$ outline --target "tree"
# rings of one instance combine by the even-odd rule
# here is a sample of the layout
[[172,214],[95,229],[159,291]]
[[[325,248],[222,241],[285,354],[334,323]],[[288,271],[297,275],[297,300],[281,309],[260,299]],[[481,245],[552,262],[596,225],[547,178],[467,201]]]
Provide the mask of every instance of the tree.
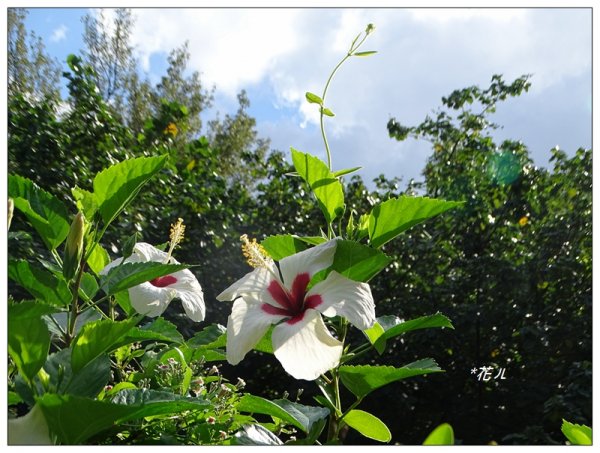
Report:
[[57,98],[59,93],[58,85],[60,74],[60,66],[57,61],[47,54],[42,39],[33,32],[28,34],[24,22],[27,15],[27,10],[19,8],[7,8],[8,40],[7,65],[8,93],[9,97],[19,94],[32,96]]
[[250,167],[255,167],[265,159],[269,145],[269,141],[258,137],[256,129],[256,120],[247,113],[250,103],[246,93],[243,89],[238,95],[239,108],[234,116],[227,114],[223,120],[216,119],[209,122],[209,139],[211,147],[219,151],[220,159],[220,171],[227,177],[251,187],[257,183],[257,175],[253,175],[251,171],[246,171]]
[[133,48],[130,43],[131,34],[134,23],[130,9],[116,8],[111,22],[107,19],[103,9],[99,9],[96,15],[88,14],[83,17],[84,29],[83,39],[86,46],[82,51],[82,55],[87,64],[93,68],[94,80],[104,100],[115,108],[115,112],[121,112],[124,106],[130,81],[136,72],[137,63],[133,55]]
[[[471,87],[455,91],[442,100],[444,107],[415,127],[407,127],[392,119],[388,124],[390,135],[400,141],[410,137],[423,138],[431,142],[433,150],[424,170],[425,182],[412,185],[425,195],[463,201],[465,206],[453,214],[414,229],[396,247],[386,250],[397,257],[396,271],[376,289],[383,302],[394,305],[408,318],[422,311],[441,310],[451,318],[456,329],[448,337],[446,357],[441,364],[448,374],[443,386],[436,385],[433,379],[423,383],[413,400],[389,396],[396,404],[410,409],[411,422],[424,430],[409,437],[409,443],[422,438],[427,429],[443,421],[450,422],[465,444],[490,442],[539,444],[562,443],[560,420],[572,416],[586,424],[591,419],[591,150],[579,150],[571,160],[561,151],[553,150],[554,169],[550,171],[534,167],[525,144],[508,140],[496,145],[491,134],[495,125],[488,119],[498,102],[521,94],[529,88],[528,76],[523,76],[508,84],[499,76],[494,76],[488,88]],[[430,342],[427,331],[396,347],[398,356],[426,355]],[[482,366],[505,367],[507,380],[477,381],[469,370]]]

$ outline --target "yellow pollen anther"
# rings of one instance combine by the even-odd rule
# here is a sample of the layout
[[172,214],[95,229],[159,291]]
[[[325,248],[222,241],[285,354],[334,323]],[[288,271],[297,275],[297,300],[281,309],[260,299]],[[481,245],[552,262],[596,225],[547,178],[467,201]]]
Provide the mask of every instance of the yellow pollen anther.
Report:
[[240,237],[242,244],[242,252],[248,263],[251,267],[258,268],[264,268],[270,271],[274,261],[272,260],[263,246],[257,243],[256,239],[249,240],[248,236],[245,234]]
[[171,225],[170,232],[170,236],[168,256],[167,257],[165,263],[168,263],[171,257],[172,253],[174,249],[179,243],[183,241],[184,238],[185,226],[182,218],[178,218],[176,222]]

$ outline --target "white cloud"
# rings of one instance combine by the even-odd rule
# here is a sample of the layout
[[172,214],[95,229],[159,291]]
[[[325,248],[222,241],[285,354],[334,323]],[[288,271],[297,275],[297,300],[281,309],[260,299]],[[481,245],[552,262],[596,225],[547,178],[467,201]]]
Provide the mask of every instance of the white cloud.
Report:
[[66,36],[68,29],[67,25],[61,24],[58,28],[54,29],[50,37],[50,41],[54,43],[56,43],[66,39]]
[[[378,54],[372,57],[350,59],[335,77],[325,102],[336,114],[335,118],[326,120],[331,147],[340,155],[333,160],[341,166],[364,165],[364,176],[380,174],[417,176],[424,163],[424,153],[416,142],[399,143],[388,139],[385,127],[390,115],[409,125],[418,123],[454,89],[476,84],[486,86],[493,74],[501,73],[507,81],[526,73],[533,73],[533,94],[537,103],[529,102],[530,116],[543,115],[546,89],[570,90],[573,83],[585,83],[591,76],[591,12],[583,9],[347,9],[135,9],[136,25],[134,40],[141,60],[148,70],[153,54],[163,55],[188,40],[192,69],[200,71],[206,85],[215,85],[220,95],[233,99],[239,89],[266,86],[272,93],[272,110],[282,109],[293,112],[286,120],[275,123],[269,118],[259,119],[260,134],[272,138],[274,147],[285,150],[292,146],[319,154],[318,110],[303,99],[308,90],[320,95],[330,70],[343,56],[354,37],[369,23],[374,23],[377,29],[367,40],[363,50],[377,50]],[[555,142],[572,132],[568,125],[587,120],[554,107],[556,125],[544,124],[545,130],[531,129],[529,137],[538,138],[551,131]],[[511,115],[506,115],[505,131],[511,132]],[[518,125],[521,129],[528,116],[520,112]]]

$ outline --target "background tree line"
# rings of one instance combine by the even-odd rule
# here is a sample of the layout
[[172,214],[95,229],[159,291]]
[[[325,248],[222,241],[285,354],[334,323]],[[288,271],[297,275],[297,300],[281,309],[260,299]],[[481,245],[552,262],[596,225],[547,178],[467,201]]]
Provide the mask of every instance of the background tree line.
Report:
[[[552,169],[536,168],[525,144],[514,141],[494,142],[491,117],[498,102],[522,95],[531,86],[527,75],[508,83],[496,74],[486,88],[474,86],[457,90],[442,99],[442,105],[417,126],[406,126],[391,118],[387,127],[391,138],[429,140],[432,151],[424,169],[422,181],[411,181],[402,189],[399,179],[381,174],[371,191],[359,176],[352,177],[348,186],[346,215],[366,213],[376,201],[403,194],[429,196],[465,202],[464,207],[412,229],[384,249],[394,262],[371,283],[379,315],[392,314],[408,319],[440,311],[451,319],[456,329],[417,331],[395,342],[387,360],[397,366],[422,357],[434,357],[446,373],[401,382],[372,394],[367,401],[391,429],[395,443],[420,444],[430,430],[444,421],[453,425],[458,440],[464,443],[543,444],[564,443],[560,429],[561,419],[592,425],[591,371],[592,243],[591,150],[578,149],[572,158],[557,149],[552,150]],[[187,237],[176,254],[179,261],[201,265],[193,269],[204,289],[209,322],[225,323],[231,306],[215,301],[217,293],[249,270],[240,253],[239,236],[244,233],[259,239],[277,233],[315,234],[319,214],[304,193],[300,178],[285,176],[292,170],[283,153],[270,149],[269,140],[258,136],[255,119],[248,114],[250,100],[242,90],[237,112],[203,124],[205,110],[212,104],[215,87],[205,87],[198,73],[188,71],[190,51],[185,43],[169,53],[167,70],[156,85],[143,78],[130,41],[133,22],[130,10],[118,8],[110,26],[101,15],[84,17],[84,48],[68,59],[66,71],[46,53],[42,39],[25,29],[26,10],[8,9],[8,171],[27,177],[66,200],[85,194],[93,175],[109,164],[128,158],[169,152],[169,165],[105,237],[108,250],[116,256],[130,235],[154,244],[167,242],[169,226],[178,217],[185,219]],[[288,391],[293,397],[299,389],[270,355],[255,353],[235,368],[224,366],[224,372],[245,378],[250,392],[279,396]],[[9,257],[15,258],[34,253],[43,261],[43,254],[34,234],[9,235]],[[506,380],[478,381],[470,370],[483,366],[505,369]],[[191,336],[195,328],[173,310],[165,314]],[[316,389],[306,383],[302,398],[308,405]],[[61,75],[69,92],[61,97]]]

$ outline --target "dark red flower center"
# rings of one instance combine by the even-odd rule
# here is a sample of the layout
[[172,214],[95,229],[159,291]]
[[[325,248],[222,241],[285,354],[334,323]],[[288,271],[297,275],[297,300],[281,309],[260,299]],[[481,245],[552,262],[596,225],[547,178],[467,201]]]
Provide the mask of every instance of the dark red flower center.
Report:
[[311,276],[307,273],[302,273],[297,275],[292,283],[290,292],[285,288],[276,280],[271,281],[267,289],[269,293],[279,306],[278,307],[268,304],[263,304],[262,309],[267,313],[277,315],[283,315],[290,318],[286,323],[293,324],[302,320],[306,310],[314,308],[322,303],[322,299],[320,295],[314,294],[307,297],[307,287]]
[[167,276],[158,277],[154,279],[149,281],[153,286],[158,287],[164,287],[168,286],[177,282],[177,280],[174,276],[170,275],[165,275]]

